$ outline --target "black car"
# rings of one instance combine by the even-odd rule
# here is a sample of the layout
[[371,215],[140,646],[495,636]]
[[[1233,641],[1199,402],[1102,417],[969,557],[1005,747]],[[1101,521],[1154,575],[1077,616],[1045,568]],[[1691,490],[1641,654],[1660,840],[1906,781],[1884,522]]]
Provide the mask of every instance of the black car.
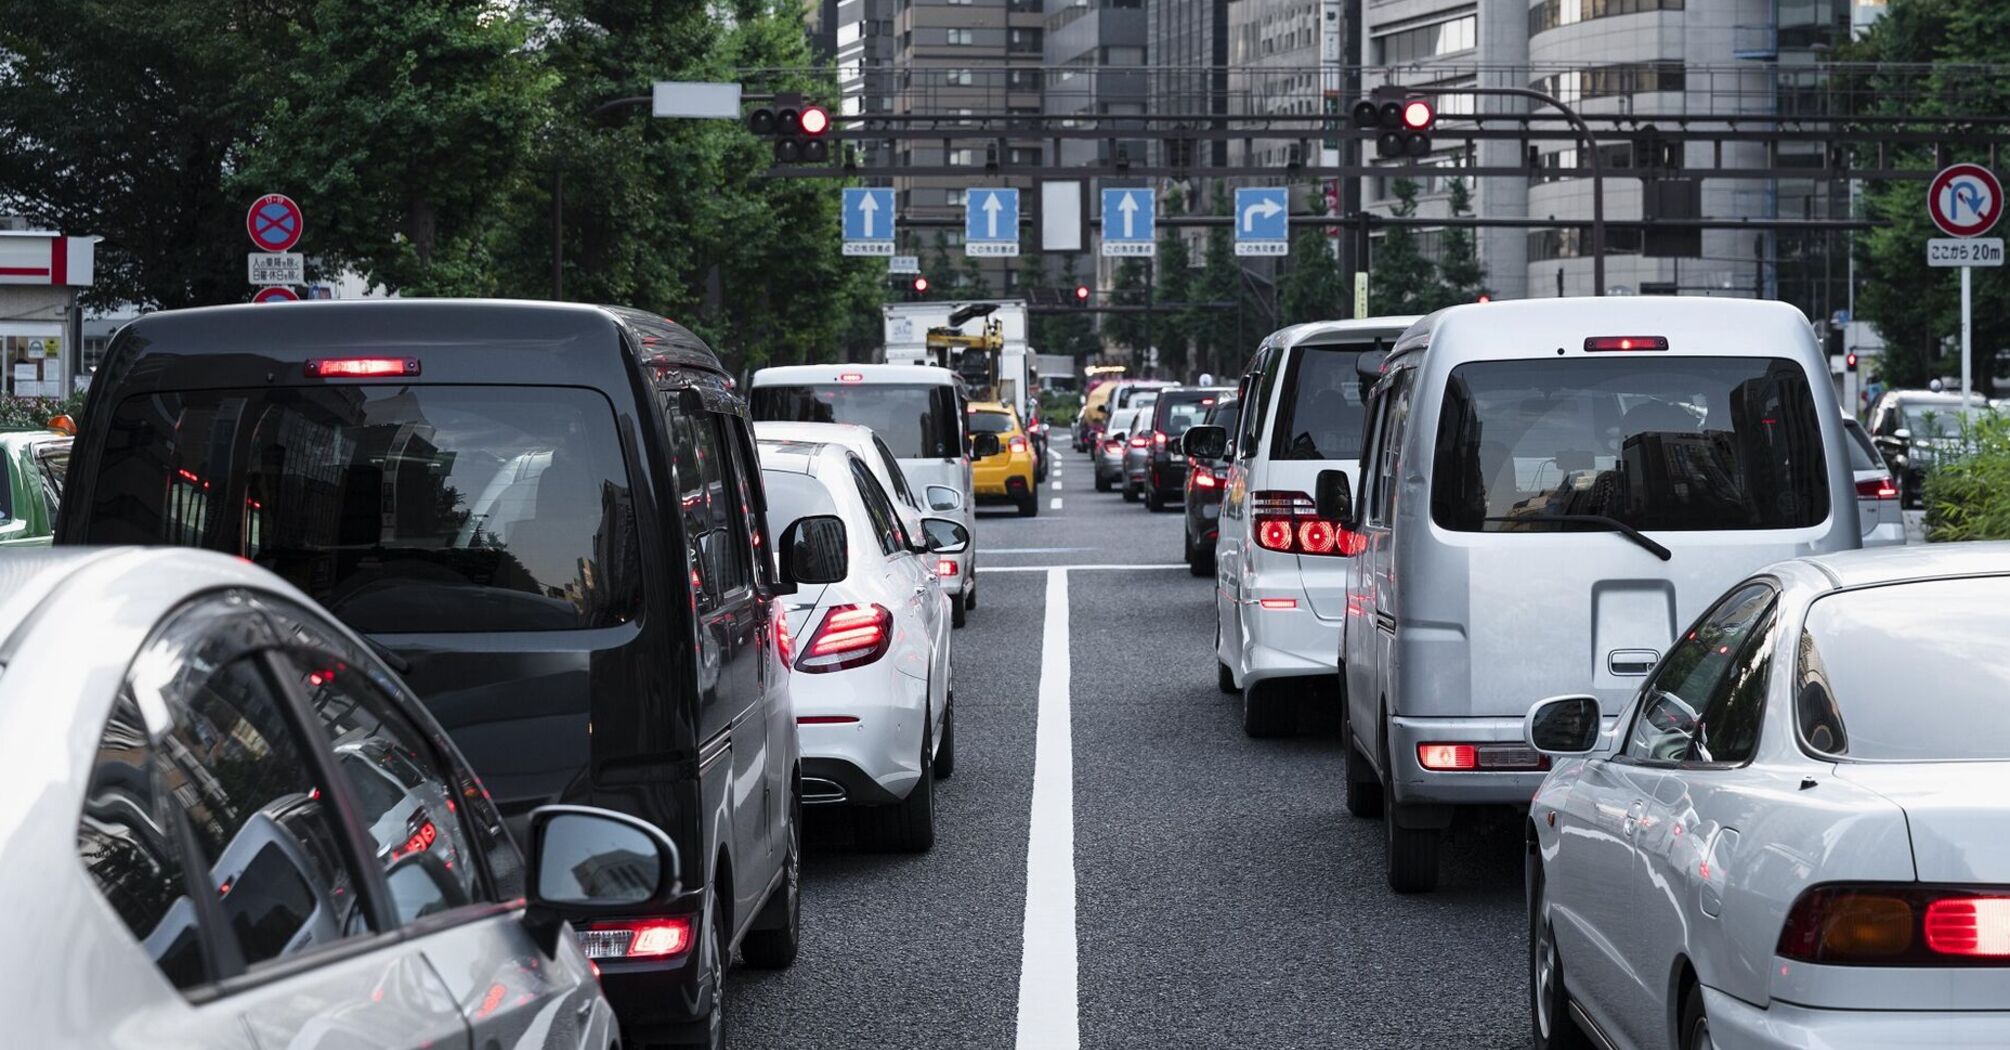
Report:
[[[1958,457],[1973,448],[1967,435],[1960,393],[1923,390],[1894,390],[1883,393],[1872,406],[1866,426],[1880,455],[1898,482],[1902,504],[1905,508],[1923,507],[1923,488],[1925,475],[1940,462]],[[1997,411],[1992,402],[1978,393],[1971,397],[1967,417],[1974,418]]]
[[288,579],[365,637],[399,671],[464,753],[519,837],[529,811],[552,802],[606,807],[645,819],[669,834],[682,858],[682,893],[638,910],[575,920],[631,1044],[718,1045],[722,979],[736,949],[751,966],[787,967],[798,948],[800,762],[776,597],[827,577],[846,557],[822,518],[794,524],[781,534],[779,568],[746,410],[712,351],[688,330],[642,311],[549,303],[398,300],[237,306],[152,313],[119,331],[91,388],[58,525],[59,544],[187,544],[237,554]]
[[[1185,559],[1193,575],[1206,577],[1214,572],[1219,515],[1233,452],[1232,448],[1218,459],[1185,458],[1184,523],[1184,543]],[[1232,392],[1218,398],[1198,423],[1222,428],[1230,435],[1236,434],[1240,411],[1240,400]]]
[[1234,388],[1177,387],[1160,391],[1155,405],[1150,430],[1143,492],[1144,502],[1151,512],[1165,511],[1170,500],[1182,497],[1186,482],[1187,460],[1181,448],[1181,438],[1189,427],[1200,422],[1221,398],[1234,395]]

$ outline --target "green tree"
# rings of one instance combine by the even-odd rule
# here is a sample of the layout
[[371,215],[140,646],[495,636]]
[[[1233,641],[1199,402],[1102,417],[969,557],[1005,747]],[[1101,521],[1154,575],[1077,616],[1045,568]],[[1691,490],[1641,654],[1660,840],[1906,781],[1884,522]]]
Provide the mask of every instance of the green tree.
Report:
[[[1475,302],[1483,295],[1491,295],[1486,285],[1486,271],[1478,257],[1475,233],[1470,227],[1447,226],[1442,233],[1442,251],[1437,263],[1441,296],[1438,306],[1446,306]],[[1471,214],[1471,195],[1464,178],[1453,178],[1450,185],[1450,209],[1453,216],[1462,217]]]
[[[1321,226],[1301,226],[1292,239],[1287,271],[1280,288],[1280,322],[1285,325],[1345,317],[1347,290],[1332,243]],[[1325,214],[1324,196],[1316,193],[1313,197],[1315,214]]]
[[[1370,263],[1369,313],[1376,315],[1394,315],[1429,312],[1436,299],[1437,267],[1418,247],[1415,235],[1407,226],[1390,225],[1374,246]],[[1391,211],[1396,217],[1409,218],[1416,214],[1417,183],[1406,178],[1397,178],[1390,184],[1398,202]]]
[[[1194,277],[1191,264],[1191,253],[1186,239],[1176,227],[1160,226],[1158,235],[1154,263],[1155,298],[1160,302],[1175,304],[1188,302],[1194,294]],[[1168,376],[1185,377],[1191,372],[1193,342],[1185,310],[1174,309],[1151,315],[1152,342],[1160,350],[1160,360]],[[1179,216],[1185,213],[1185,201],[1179,190],[1173,189],[1165,195],[1164,211],[1167,216]]]
[[[1240,264],[1233,253],[1232,229],[1225,224],[1207,227],[1200,271],[1193,277],[1188,298],[1194,305],[1185,318],[1186,329],[1192,334],[1197,370],[1222,375],[1235,371],[1246,352],[1241,342],[1240,309],[1217,308],[1205,304],[1244,303],[1247,297]],[[1217,181],[1213,192],[1211,214],[1228,216],[1232,210],[1226,186]]]
[[[1036,350],[1045,353],[1065,354],[1079,359],[1091,357],[1101,352],[1102,345],[1096,331],[1094,314],[1085,309],[1065,309],[1060,312],[1040,315],[1036,319]],[[1077,272],[1077,258],[1073,253],[1063,255],[1062,271],[1055,286],[1061,291],[1064,303],[1074,304],[1073,289],[1083,282]],[[1044,283],[1029,287],[1046,287]]]
[[[1107,340],[1130,353],[1133,366],[1141,368],[1145,360],[1144,353],[1151,344],[1151,327],[1142,311],[1105,314],[1103,332]],[[1150,288],[1151,275],[1146,260],[1132,257],[1121,260],[1115,269],[1109,299],[1112,306],[1142,307],[1156,299]]]

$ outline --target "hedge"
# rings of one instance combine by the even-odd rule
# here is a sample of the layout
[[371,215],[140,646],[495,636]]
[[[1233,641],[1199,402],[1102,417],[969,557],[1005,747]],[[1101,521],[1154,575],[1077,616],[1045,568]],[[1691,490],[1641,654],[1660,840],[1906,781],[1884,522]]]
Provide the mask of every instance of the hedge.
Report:
[[1924,484],[1925,528],[1928,542],[2010,539],[2010,416],[1992,412],[1975,421],[1964,430],[1971,451],[1958,458],[1941,464],[1927,474]]

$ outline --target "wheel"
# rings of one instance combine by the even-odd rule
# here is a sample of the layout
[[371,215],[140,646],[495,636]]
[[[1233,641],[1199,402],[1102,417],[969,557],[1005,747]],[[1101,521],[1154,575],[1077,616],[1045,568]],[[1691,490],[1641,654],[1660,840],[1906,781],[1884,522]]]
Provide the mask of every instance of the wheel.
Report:
[[1218,660],[1218,675],[1217,684],[1220,691],[1225,694],[1232,694],[1238,691],[1233,678],[1232,672],[1226,663]]
[[1155,488],[1148,488],[1145,493],[1145,503],[1149,512],[1158,513],[1165,511],[1169,504]]
[[1528,860],[1530,1001],[1533,1050],[1589,1050],[1590,1041],[1570,1017],[1568,993],[1563,980],[1563,968],[1550,925],[1543,915],[1545,882],[1539,857],[1531,847]]
[[1112,480],[1103,476],[1099,473],[1095,479],[1094,485],[1097,492],[1107,493],[1111,491],[1113,487]]
[[741,945],[741,958],[747,965],[759,969],[774,970],[787,969],[796,959],[800,948],[801,814],[800,790],[798,786],[791,801],[789,838],[782,883],[772,895]]
[[1381,816],[1383,811],[1383,798],[1380,781],[1368,765],[1353,736],[1344,695],[1342,705],[1342,737],[1345,748],[1345,806],[1350,815],[1358,818],[1371,819]]
[[1681,1040],[1679,1044],[1680,1050],[1713,1050],[1714,1046],[1700,984],[1692,984],[1684,996],[1680,1024]]
[[964,596],[964,603],[967,609],[974,610],[977,606],[977,586],[974,577],[974,565],[973,574],[966,588]]
[[1203,564],[1201,560],[1202,554],[1189,533],[1184,536],[1184,556],[1191,575],[1198,577],[1205,577],[1210,574],[1211,568]]
[[921,753],[921,775],[906,798],[895,804],[875,807],[866,811],[873,828],[872,838],[879,849],[895,852],[916,853],[929,851],[934,842],[934,774],[930,757],[929,732],[924,720],[924,738]]
[[1042,483],[1046,481],[1048,477],[1048,468],[1044,457],[1037,466],[1034,477],[1035,483]]
[[1287,735],[1296,725],[1295,697],[1285,692],[1287,679],[1283,680],[1248,684],[1243,691],[1243,725],[1246,735],[1252,738],[1269,738]]
[[952,620],[952,628],[961,628],[967,625],[967,610],[971,604],[966,598],[959,598],[952,600],[951,612]]
[[[711,986],[711,1008],[706,1016],[683,1026],[670,1036],[669,1045],[692,1050],[721,1050],[725,1044],[724,980],[730,963],[729,944],[723,907],[718,900],[715,890],[707,889],[706,911],[711,917],[708,940],[710,967],[707,979]],[[645,1044],[654,1042],[645,1038]]]
[[1137,489],[1126,483],[1123,490],[1123,497],[1126,502],[1134,503],[1139,502],[1141,496]]
[[955,739],[954,732],[954,720],[955,712],[953,691],[948,694],[946,699],[941,741],[936,750],[932,768],[933,776],[938,780],[947,780],[953,776]]
[[1024,498],[1018,505],[1018,514],[1022,517],[1036,517],[1039,512],[1039,498],[1037,493]]

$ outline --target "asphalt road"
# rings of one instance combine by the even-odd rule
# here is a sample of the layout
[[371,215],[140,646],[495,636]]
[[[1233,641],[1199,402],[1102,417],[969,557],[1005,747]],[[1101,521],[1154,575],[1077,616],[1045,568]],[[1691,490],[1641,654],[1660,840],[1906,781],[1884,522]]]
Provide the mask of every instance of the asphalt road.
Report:
[[[1058,491],[1047,486],[1038,518],[987,512],[980,525],[980,604],[955,639],[957,770],[938,790],[938,845],[922,857],[858,851],[840,813],[810,813],[800,960],[783,974],[735,970],[728,993],[729,1040],[734,1048],[1066,1047],[1066,1032],[1090,1048],[1498,1048],[1526,1046],[1526,954],[1519,837],[1512,823],[1457,831],[1446,843],[1441,890],[1429,896],[1397,897],[1382,880],[1381,825],[1348,817],[1341,805],[1341,754],[1334,734],[1261,742],[1242,735],[1237,702],[1214,685],[1212,582],[1191,577],[1180,560],[1181,517],[1094,492],[1087,458],[1061,448]],[[1049,736],[1041,790],[1072,785],[1072,805],[1041,810],[1039,851],[1072,831],[1073,887],[1056,889],[1054,865],[1039,866],[1037,917],[1028,919],[1029,837],[1034,834],[1036,732],[1047,643],[1056,637],[1048,603],[1054,566],[1066,566],[1066,737],[1059,752]],[[1022,968],[1040,991],[1021,1009]],[[1075,994],[1065,994],[1070,934]],[[1072,923],[1052,905],[1072,903]],[[1049,711],[1062,681],[1048,683]]]

